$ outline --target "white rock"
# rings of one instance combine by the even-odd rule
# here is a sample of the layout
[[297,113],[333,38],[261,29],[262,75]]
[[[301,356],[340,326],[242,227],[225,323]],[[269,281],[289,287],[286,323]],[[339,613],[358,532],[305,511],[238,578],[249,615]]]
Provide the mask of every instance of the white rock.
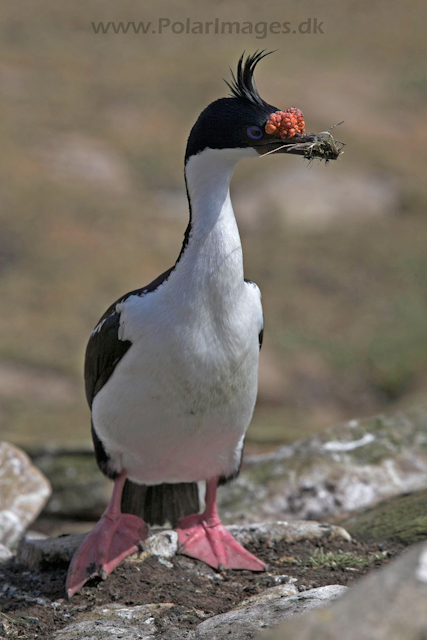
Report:
[[302,613],[311,609],[327,606],[330,602],[340,597],[347,591],[346,587],[338,585],[331,585],[314,589],[289,597],[285,597],[243,607],[212,617],[198,625],[194,636],[195,640],[245,640],[254,637],[258,632],[274,626],[296,614]]
[[420,555],[418,565],[415,573],[417,580],[423,583],[427,584],[427,544]]
[[275,586],[265,590],[241,602],[236,609],[243,608],[250,605],[267,603],[281,598],[293,596],[298,594],[298,590],[294,583],[288,583]]
[[43,475],[31,462],[27,455],[17,447],[5,442],[0,442],[0,542],[8,547],[14,546],[32,521],[36,518],[46,503],[51,493],[50,483]]
[[10,559],[13,555],[11,551],[7,547],[2,544],[0,544],[0,562],[3,562]]
[[44,540],[48,538],[47,534],[42,533],[42,532],[31,530],[27,530],[25,534],[25,538],[28,540]]
[[375,436],[368,433],[358,440],[351,441],[347,442],[333,441],[326,442],[323,446],[326,451],[344,452],[353,450],[371,443],[375,441]]
[[118,604],[112,604],[98,607],[89,612],[82,613],[77,621],[58,631],[52,636],[51,640],[148,640],[156,636],[155,615],[159,615],[174,605],[168,602],[167,604],[151,604],[128,607]]
[[249,456],[245,459],[242,471],[236,481],[218,492],[219,511],[226,522],[241,523],[273,520],[306,520],[323,521],[335,516],[366,508],[391,497],[427,488],[427,419],[426,412],[422,409],[390,417],[377,416],[336,426],[305,440],[283,447],[272,453],[255,456]]
[[165,558],[171,558],[176,554],[178,547],[178,536],[176,531],[172,530],[165,530],[149,536],[143,545],[144,550],[151,555],[153,555]]

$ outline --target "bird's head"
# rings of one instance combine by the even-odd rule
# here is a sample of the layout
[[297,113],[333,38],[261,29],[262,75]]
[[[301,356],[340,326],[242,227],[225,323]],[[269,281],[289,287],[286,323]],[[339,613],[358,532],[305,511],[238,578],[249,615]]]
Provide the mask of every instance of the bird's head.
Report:
[[[294,107],[281,111],[276,107],[264,101],[259,94],[254,79],[254,70],[259,61],[271,53],[260,51],[245,58],[243,53],[239,61],[236,74],[232,73],[231,83],[225,81],[231,90],[231,97],[219,99],[211,103],[200,115],[192,129],[188,140],[185,161],[207,150],[229,150],[226,155],[231,155],[237,159],[250,156],[258,157],[269,152],[305,155],[308,147],[317,141],[315,134],[305,134],[305,125],[302,112]],[[312,157],[323,157],[314,152]],[[323,159],[334,159],[332,151],[331,156]]]

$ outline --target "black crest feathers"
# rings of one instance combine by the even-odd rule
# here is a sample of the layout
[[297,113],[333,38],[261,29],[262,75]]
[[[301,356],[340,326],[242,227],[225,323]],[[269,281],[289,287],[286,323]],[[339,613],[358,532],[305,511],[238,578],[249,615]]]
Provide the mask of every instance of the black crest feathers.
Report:
[[239,59],[236,76],[230,68],[232,79],[231,83],[225,80],[226,83],[230,89],[233,97],[242,99],[254,105],[264,106],[266,104],[259,94],[254,79],[254,70],[258,63],[264,58],[274,52],[267,52],[263,51],[257,51],[253,54],[248,56],[244,61],[245,51]]

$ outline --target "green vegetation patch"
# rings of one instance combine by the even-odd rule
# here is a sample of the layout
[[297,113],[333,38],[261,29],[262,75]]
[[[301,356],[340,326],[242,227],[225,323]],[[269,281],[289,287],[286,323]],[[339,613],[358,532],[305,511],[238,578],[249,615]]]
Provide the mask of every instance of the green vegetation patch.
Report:
[[350,534],[359,540],[370,541],[389,541],[398,542],[408,545],[416,543],[427,539],[427,490],[422,491],[394,498],[353,517],[343,524]]
[[326,552],[322,547],[313,551],[304,562],[305,566],[316,568],[324,568],[326,567],[331,569],[360,567],[365,566],[375,561],[382,560],[387,557],[388,553],[387,551],[383,551],[377,554],[372,554],[366,557],[359,556],[350,552],[344,552],[340,550],[337,552],[330,551]]

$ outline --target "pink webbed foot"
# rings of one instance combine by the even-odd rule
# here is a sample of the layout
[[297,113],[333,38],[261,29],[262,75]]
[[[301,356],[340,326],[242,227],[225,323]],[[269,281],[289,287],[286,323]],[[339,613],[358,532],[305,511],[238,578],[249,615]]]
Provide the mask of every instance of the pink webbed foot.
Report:
[[91,577],[99,576],[104,579],[129,555],[139,550],[140,544],[147,536],[147,529],[144,523],[139,517],[129,514],[122,514],[116,518],[104,515],[85,539],[73,557],[68,570],[66,582],[66,589],[67,597],[71,598]]
[[238,569],[242,570],[261,571],[265,570],[266,565],[243,547],[228,531],[220,521],[214,524],[207,522],[203,514],[188,516],[179,522],[177,529],[180,553],[202,561],[214,568]]
[[141,542],[147,538],[148,530],[142,519],[132,514],[121,514],[120,507],[121,492],[124,482],[118,482],[123,478],[119,478],[115,487],[110,505],[99,521],[88,535],[75,553],[69,567],[66,582],[66,593],[69,600],[92,577],[99,576],[104,579],[129,555],[139,550]]
[[207,483],[206,496],[206,511],[202,514],[191,515],[182,519],[178,524],[176,529],[178,534],[179,552],[186,555],[202,561],[214,568],[238,569],[242,570],[261,571],[265,570],[266,565],[243,547],[237,541],[229,532],[220,521],[216,508],[216,492],[217,480],[212,480]]

